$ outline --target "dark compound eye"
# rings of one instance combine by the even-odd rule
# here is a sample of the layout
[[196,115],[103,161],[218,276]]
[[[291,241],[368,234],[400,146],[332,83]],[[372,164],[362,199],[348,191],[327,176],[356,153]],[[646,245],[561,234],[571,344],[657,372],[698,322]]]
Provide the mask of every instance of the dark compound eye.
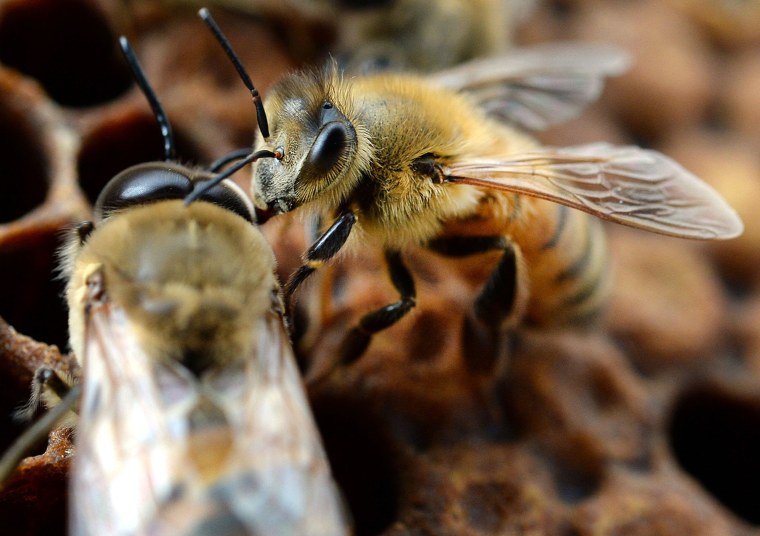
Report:
[[96,220],[101,220],[115,211],[132,206],[163,200],[181,199],[192,191],[193,182],[186,174],[175,168],[168,166],[164,163],[148,163],[131,167],[117,175],[106,185],[99,195],[94,208]]
[[[230,182],[224,181],[202,194],[198,201],[205,201],[216,205],[235,213],[248,221],[254,223],[253,207],[247,199],[243,191]],[[194,188],[200,188],[206,181],[195,181]]]
[[309,165],[315,172],[319,174],[328,172],[337,162],[345,150],[348,138],[348,134],[345,125],[339,122],[333,122],[327,124],[320,132],[309,154],[308,161]]
[[[101,192],[95,204],[94,210],[96,220],[100,221],[116,211],[130,207],[166,200],[182,200],[196,188],[207,180],[213,179],[213,175],[193,171],[174,165],[156,162],[137,165],[127,169],[113,178]],[[242,190],[227,182],[222,182],[204,193],[199,200],[209,202],[231,211],[253,223],[253,212]]]

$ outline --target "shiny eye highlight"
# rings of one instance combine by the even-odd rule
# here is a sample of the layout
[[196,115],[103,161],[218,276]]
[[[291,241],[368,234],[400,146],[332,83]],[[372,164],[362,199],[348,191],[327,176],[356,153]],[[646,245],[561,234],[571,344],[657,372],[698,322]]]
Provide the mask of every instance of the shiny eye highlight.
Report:
[[115,211],[129,207],[156,201],[175,199],[180,199],[193,190],[192,181],[185,172],[169,164],[161,163],[147,163],[134,166],[122,172],[112,179],[101,192],[95,204],[94,211],[97,220],[101,220]]

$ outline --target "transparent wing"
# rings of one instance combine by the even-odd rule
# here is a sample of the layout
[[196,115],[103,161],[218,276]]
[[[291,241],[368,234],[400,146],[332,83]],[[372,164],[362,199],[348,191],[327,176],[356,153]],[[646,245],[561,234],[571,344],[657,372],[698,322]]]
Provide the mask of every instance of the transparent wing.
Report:
[[573,118],[599,97],[606,77],[618,75],[626,70],[630,62],[629,55],[624,51],[609,45],[586,43],[560,43],[513,50],[503,56],[474,60],[430,76],[434,83],[454,90],[468,92],[487,113],[503,121],[533,130],[541,130]]
[[598,143],[566,148],[546,148],[497,160],[462,161],[443,168],[451,182],[519,193],[545,199],[576,208],[607,220],[662,234],[686,238],[707,239],[725,239],[737,236],[743,231],[742,221],[736,213],[716,191],[671,159],[658,152],[631,146],[616,146]]
[[261,321],[256,340],[257,350],[255,358],[248,361],[242,373],[228,381],[220,377],[214,379],[222,388],[215,389],[228,417],[236,439],[236,447],[229,464],[229,476],[217,486],[216,494],[224,496],[227,504],[253,534],[328,536],[348,534],[350,525],[337,488],[333,481],[325,452],[307,400],[303,384],[281,318],[272,312]]
[[144,532],[173,492],[183,464],[182,453],[176,446],[186,443],[187,415],[173,409],[190,406],[198,393],[192,378],[183,377],[181,370],[159,367],[144,351],[123,309],[109,302],[90,302],[86,320],[83,356],[83,391],[75,443],[76,451],[71,481],[70,520],[72,534],[134,534]]
[[255,355],[230,359],[203,376],[200,381],[177,362],[158,362],[144,351],[124,311],[114,303],[91,304],[86,325],[83,380],[84,388],[76,445],[71,523],[73,534],[268,534],[329,536],[347,534],[349,526],[279,317],[274,314],[250,333],[255,339]]

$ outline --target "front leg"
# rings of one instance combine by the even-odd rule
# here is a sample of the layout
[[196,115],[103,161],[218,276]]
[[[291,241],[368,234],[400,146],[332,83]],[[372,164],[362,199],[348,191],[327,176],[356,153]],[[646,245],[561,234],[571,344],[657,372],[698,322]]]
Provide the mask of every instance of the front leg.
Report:
[[284,298],[288,314],[292,313],[292,297],[297,289],[313,272],[335,256],[344,245],[356,221],[356,216],[351,210],[341,214],[325,233],[321,235],[307,251],[304,257],[304,263],[291,275],[284,288]]
[[67,396],[73,386],[70,379],[63,379],[53,368],[46,366],[41,366],[35,372],[31,385],[31,393],[28,402],[25,404],[14,413],[14,419],[21,422],[30,421],[36,413],[41,401],[50,406],[54,404],[56,405]]

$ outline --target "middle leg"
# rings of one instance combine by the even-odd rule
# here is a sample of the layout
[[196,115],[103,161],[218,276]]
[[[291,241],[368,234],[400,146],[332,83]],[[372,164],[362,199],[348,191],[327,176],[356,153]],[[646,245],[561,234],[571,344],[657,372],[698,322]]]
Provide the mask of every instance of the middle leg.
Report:
[[310,381],[317,381],[325,377],[337,367],[348,365],[358,360],[368,347],[374,334],[391,326],[400,320],[416,305],[416,290],[413,278],[409,270],[406,266],[399,251],[393,250],[385,250],[384,255],[391,281],[400,294],[399,300],[363,315],[357,324],[344,336],[338,348],[333,365],[314,374],[310,377]]

